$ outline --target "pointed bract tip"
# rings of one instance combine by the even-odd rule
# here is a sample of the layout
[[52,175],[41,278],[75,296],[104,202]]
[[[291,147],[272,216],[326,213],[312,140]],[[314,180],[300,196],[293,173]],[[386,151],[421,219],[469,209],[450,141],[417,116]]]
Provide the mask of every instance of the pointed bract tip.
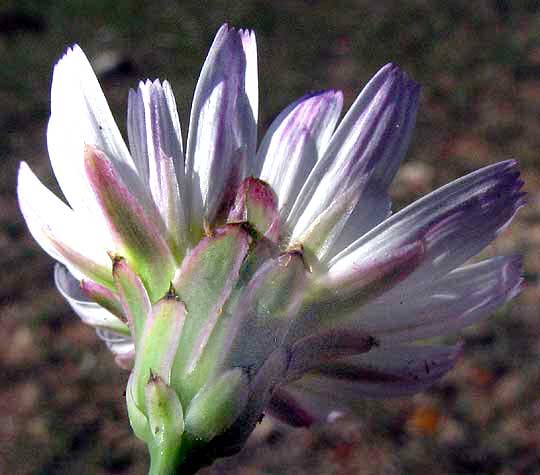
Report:
[[300,260],[306,272],[310,273],[312,272],[312,268],[306,259],[303,247],[301,244],[296,244],[283,253],[278,256],[278,265],[281,267],[288,267],[293,261]]
[[116,269],[120,266],[122,266],[125,264],[126,260],[123,256],[114,251],[107,251],[107,254],[111,260],[113,265],[113,273],[114,275]]
[[228,216],[227,220],[229,224],[242,224],[247,225],[248,231],[253,233],[255,238],[259,235],[267,238],[276,243],[279,237],[280,219],[278,207],[278,200],[277,196],[271,187],[265,181],[252,177],[248,177],[239,185],[236,195],[234,204]]
[[104,153],[95,146],[91,144],[85,143],[84,146],[84,164],[87,173],[91,178],[98,167],[104,166],[110,168],[109,162]]
[[173,300],[180,301],[180,299],[177,293],[172,281],[171,281],[167,292],[164,297],[164,300]]
[[163,382],[161,378],[158,374],[154,372],[152,368],[149,368],[149,375],[148,379],[147,384],[154,384]]

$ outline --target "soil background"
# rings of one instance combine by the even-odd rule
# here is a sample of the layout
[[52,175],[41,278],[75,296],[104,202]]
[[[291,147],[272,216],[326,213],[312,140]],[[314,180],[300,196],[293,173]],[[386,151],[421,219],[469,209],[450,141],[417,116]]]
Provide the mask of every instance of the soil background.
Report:
[[344,90],[347,107],[377,68],[390,61],[398,63],[424,87],[413,143],[393,189],[396,209],[460,175],[506,158],[519,159],[530,200],[514,223],[483,255],[523,253],[528,290],[488,321],[462,333],[466,352],[455,370],[429,391],[409,399],[361,402],[357,417],[309,430],[290,430],[265,419],[241,454],[204,470],[205,474],[453,474],[518,475],[540,474],[540,286],[540,4],[536,1],[366,1],[170,1],[2,0],[0,8],[0,363],[0,473],[15,475],[108,474],[143,475],[147,472],[145,448],[131,433],[122,396],[128,375],[114,365],[111,356],[92,330],[77,320],[53,286],[51,259],[32,240],[18,210],[15,195],[16,172],[20,160],[26,160],[47,185],[58,191],[47,157],[45,137],[52,66],[69,45],[78,42],[92,60],[118,122],[124,127],[128,89],[147,78],[169,79],[175,91],[184,133],[187,129],[190,104],[196,80],[214,34],[223,22],[256,30],[259,51],[260,95],[260,136],[280,110],[307,91],[329,87]]

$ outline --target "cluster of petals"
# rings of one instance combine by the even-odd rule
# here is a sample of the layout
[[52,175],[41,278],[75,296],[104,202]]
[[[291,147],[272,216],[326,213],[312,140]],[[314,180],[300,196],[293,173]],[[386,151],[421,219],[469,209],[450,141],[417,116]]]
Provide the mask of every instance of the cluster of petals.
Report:
[[343,414],[357,397],[402,396],[426,389],[455,365],[461,346],[426,343],[476,323],[517,294],[523,286],[520,257],[498,257],[470,263],[508,225],[525,200],[515,161],[492,164],[450,183],[392,215],[388,189],[409,146],[421,88],[394,64],[385,65],[369,82],[340,121],[344,96],[336,90],[313,92],[297,100],[277,116],[257,146],[258,81],[255,34],[225,26],[219,30],[205,62],[194,95],[185,150],[174,96],[168,81],[145,81],[129,93],[127,120],[129,147],[125,144],[88,61],[78,45],[70,49],[54,68],[50,118],[47,134],[50,162],[67,204],[49,191],[23,162],[18,177],[18,200],[30,231],[42,248],[58,261],[55,278],[59,289],[85,323],[95,326],[122,366],[138,365],[138,353],[145,351],[145,338],[157,306],[172,301],[169,352],[163,355],[161,377],[181,393],[182,404],[188,407],[208,381],[230,376],[240,386],[238,412],[227,424],[228,444],[240,446],[263,412],[299,427]]

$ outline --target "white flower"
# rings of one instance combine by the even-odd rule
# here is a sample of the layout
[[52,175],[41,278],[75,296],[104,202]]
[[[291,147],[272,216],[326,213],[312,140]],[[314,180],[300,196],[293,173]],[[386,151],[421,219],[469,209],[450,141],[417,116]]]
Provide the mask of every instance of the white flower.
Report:
[[399,396],[423,390],[449,371],[460,353],[460,347],[421,344],[424,339],[451,334],[479,320],[516,295],[522,287],[520,258],[499,257],[473,264],[466,264],[504,229],[524,202],[515,161],[494,164],[453,182],[391,216],[388,188],[405,154],[414,124],[420,87],[396,66],[387,64],[369,82],[341,121],[342,95],[337,91],[312,92],[290,105],[275,120],[256,148],[258,96],[255,34],[225,26],[219,30],[205,62],[195,91],[185,155],[175,101],[168,82],[146,81],[129,94],[128,123],[129,148],[125,145],[86,57],[77,45],[55,65],[47,139],[52,167],[69,206],[43,186],[25,163],[21,164],[18,185],[19,202],[30,231],[45,251],[62,264],[56,267],[56,282],[61,292],[84,321],[96,327],[123,367],[134,363],[127,394],[131,422],[136,434],[148,443],[152,457],[152,473],[171,473],[179,463],[188,471],[240,448],[264,412],[298,426],[307,426],[345,411],[350,401],[363,396]]

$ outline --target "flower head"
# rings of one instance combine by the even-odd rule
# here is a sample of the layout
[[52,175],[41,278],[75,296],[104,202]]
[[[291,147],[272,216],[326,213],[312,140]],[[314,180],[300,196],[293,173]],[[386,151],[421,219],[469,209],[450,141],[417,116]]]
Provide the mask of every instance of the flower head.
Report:
[[507,226],[524,201],[515,161],[506,161],[489,166],[453,182],[392,215],[388,188],[405,154],[414,124],[420,87],[395,65],[384,66],[369,82],[340,122],[342,94],[334,90],[309,93],[286,108],[275,120],[256,148],[258,96],[255,34],[224,26],[219,30],[205,62],[195,91],[185,154],[174,96],[167,81],[145,81],[129,93],[127,121],[129,148],[125,145],[86,57],[77,45],[68,51],[54,68],[51,108],[47,137],[52,167],[69,206],[46,189],[25,163],[19,167],[18,202],[31,232],[43,249],[58,261],[55,283],[79,316],[98,330],[121,366],[132,369],[126,398],[133,431],[150,446],[153,473],[170,474],[180,465],[189,471],[240,448],[264,413],[299,427],[334,418],[348,409],[350,401],[363,396],[402,396],[426,389],[454,366],[461,347],[427,344],[422,340],[454,333],[478,321],[518,293],[522,286],[520,258],[500,257],[467,264]]

